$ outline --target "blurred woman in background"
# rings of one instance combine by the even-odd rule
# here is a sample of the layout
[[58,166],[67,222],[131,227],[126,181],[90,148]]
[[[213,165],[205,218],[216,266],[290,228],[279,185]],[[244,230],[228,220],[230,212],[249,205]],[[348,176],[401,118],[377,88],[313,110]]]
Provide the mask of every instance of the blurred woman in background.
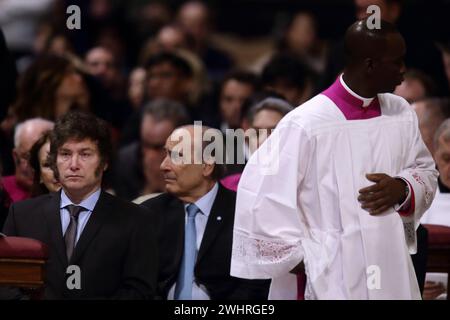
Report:
[[32,197],[51,192],[55,192],[60,190],[61,186],[57,180],[55,179],[54,174],[50,166],[48,159],[48,155],[50,151],[50,135],[51,131],[48,131],[41,136],[41,137],[33,146],[30,152],[30,164],[34,171],[33,185],[32,190]]

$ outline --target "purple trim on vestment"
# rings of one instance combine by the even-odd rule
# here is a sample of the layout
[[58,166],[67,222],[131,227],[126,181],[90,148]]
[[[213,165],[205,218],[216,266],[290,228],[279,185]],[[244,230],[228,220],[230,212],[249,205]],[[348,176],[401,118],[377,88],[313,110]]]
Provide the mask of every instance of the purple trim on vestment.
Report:
[[375,97],[372,101],[367,107],[363,107],[363,101],[357,98],[348,92],[342,85],[339,76],[336,81],[329,88],[321,93],[326,96],[334,102],[345,116],[347,120],[357,120],[368,119],[380,116],[381,112],[378,97]]

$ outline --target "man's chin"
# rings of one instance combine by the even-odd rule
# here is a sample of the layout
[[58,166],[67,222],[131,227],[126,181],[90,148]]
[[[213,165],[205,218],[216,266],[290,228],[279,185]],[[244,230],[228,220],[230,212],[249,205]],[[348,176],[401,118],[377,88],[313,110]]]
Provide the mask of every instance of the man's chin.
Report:
[[165,188],[166,192],[176,196],[179,194],[179,189],[174,186],[166,183]]
[[66,181],[61,185],[65,188],[63,189],[74,190],[80,190],[86,187],[80,182],[82,181],[69,180],[70,181]]

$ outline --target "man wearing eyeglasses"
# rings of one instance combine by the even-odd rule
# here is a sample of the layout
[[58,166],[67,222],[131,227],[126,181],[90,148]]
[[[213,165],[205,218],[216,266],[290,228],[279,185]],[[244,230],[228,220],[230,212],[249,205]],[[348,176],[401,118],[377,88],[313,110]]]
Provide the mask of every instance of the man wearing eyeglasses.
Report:
[[165,156],[164,146],[165,142],[169,136],[176,127],[187,123],[189,118],[188,114],[184,106],[174,101],[163,99],[157,99],[150,102],[144,106],[142,118],[140,126],[140,141],[136,141],[125,146],[119,150],[118,157],[116,163],[114,190],[118,196],[128,200],[132,200],[142,196],[145,197],[150,194],[156,194],[165,191],[164,183],[164,179],[159,167]]

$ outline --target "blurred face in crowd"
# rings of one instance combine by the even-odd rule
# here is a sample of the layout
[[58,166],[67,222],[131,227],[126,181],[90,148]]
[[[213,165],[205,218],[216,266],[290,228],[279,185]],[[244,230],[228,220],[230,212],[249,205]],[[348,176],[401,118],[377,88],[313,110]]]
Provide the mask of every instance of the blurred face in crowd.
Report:
[[438,145],[435,151],[434,156],[438,170],[440,174],[440,181],[448,188],[450,188],[450,141],[444,139],[444,135],[440,135],[442,136],[438,140]]
[[445,70],[445,73],[448,81],[450,84],[450,52],[444,51],[442,53],[442,58]]
[[98,189],[101,185],[103,174],[107,167],[101,159],[97,143],[90,139],[86,139],[79,141],[71,139],[66,142],[58,149],[57,154],[56,164],[59,175],[59,180],[64,190],[72,200],[75,199],[82,200],[86,198]]
[[425,88],[420,80],[412,78],[405,78],[405,79],[401,84],[397,86],[394,92],[394,94],[398,95],[404,98],[410,103],[412,103],[421,99],[425,97],[426,93],[426,92]]
[[[208,190],[208,186],[214,183],[210,178],[214,168],[214,164],[199,163],[195,164],[193,160],[195,151],[197,155],[201,154],[201,145],[202,141],[196,141],[194,144],[194,132],[193,126],[177,128],[168,139],[165,146],[166,151],[166,155],[161,165],[161,170],[163,171],[167,192],[173,194],[182,200],[188,202],[193,202],[205,194],[205,190]],[[188,162],[181,161],[183,155],[179,147],[179,140],[178,136],[182,134],[186,134],[190,135],[191,145],[191,156]],[[181,132],[180,130],[188,130],[186,131]],[[173,161],[177,158],[179,161]]]
[[107,88],[111,86],[115,81],[117,76],[117,72],[114,59],[112,52],[106,49],[101,47],[91,49],[86,56],[86,62],[91,73],[95,76],[101,79],[103,83]]
[[424,102],[415,102],[412,106],[416,113],[418,118],[419,129],[423,140],[429,150],[433,155],[434,148],[433,144],[434,134],[440,123],[431,123],[430,125],[430,120],[426,111],[428,105]]
[[279,112],[272,110],[264,109],[255,114],[252,124],[252,128],[254,128],[257,133],[261,129],[267,132],[267,134],[258,135],[258,143],[257,148],[266,140],[283,116]]
[[50,53],[62,56],[71,52],[73,52],[69,41],[66,37],[62,36],[57,36],[52,39],[51,40],[48,50]]
[[144,98],[145,86],[145,82],[146,74],[145,69],[141,68],[136,68],[131,72],[129,80],[129,84],[128,95],[133,107],[139,108],[142,103]]
[[220,109],[223,120],[227,123],[230,128],[240,128],[241,111],[244,101],[252,95],[254,90],[252,85],[246,83],[240,82],[234,79],[229,79],[223,86],[220,99]]
[[186,46],[186,40],[182,31],[178,28],[171,26],[164,26],[159,32],[157,36],[157,43],[160,49],[166,51],[172,51]]
[[300,88],[288,83],[280,78],[273,84],[267,87],[267,89],[272,90],[277,93],[281,95],[292,105],[297,106],[307,100],[306,95],[309,94],[309,88]]
[[50,143],[48,140],[40,149],[38,155],[39,164],[40,168],[40,183],[43,183],[47,189],[51,192],[58,191],[61,187],[60,183],[55,179],[53,171],[50,166],[49,162],[48,157],[50,150]]
[[89,111],[89,104],[90,96],[86,85],[81,75],[77,73],[73,72],[69,72],[64,78],[56,92],[55,100],[55,117],[58,118],[65,114],[74,108],[77,108],[83,111]]
[[290,49],[298,53],[302,53],[310,49],[313,45],[316,38],[316,34],[315,23],[313,17],[306,13],[298,13],[295,17],[286,35],[286,39]]
[[208,35],[209,25],[209,16],[208,9],[202,4],[198,2],[191,2],[182,6],[178,15],[178,21],[189,34],[199,43],[201,43],[205,41]]
[[141,147],[143,159],[142,160],[144,175],[149,189],[148,192],[157,192],[164,191],[165,187],[163,172],[160,170],[160,166],[165,157],[166,153],[164,147],[167,139],[175,128],[171,121],[167,120],[156,121],[152,115],[145,115],[142,121],[141,130]]
[[187,84],[187,80],[178,69],[168,62],[164,62],[159,64],[154,65],[147,70],[146,81],[147,93],[150,98],[166,98],[178,101],[183,102],[186,96]]
[[35,142],[37,141],[44,131],[51,129],[47,126],[31,125],[30,126],[23,128],[19,137],[19,142],[17,147],[13,151],[13,157],[15,161],[15,175],[17,183],[22,187],[28,190],[32,188],[33,182],[33,178],[34,174],[32,169],[29,163],[30,155],[30,151]]

